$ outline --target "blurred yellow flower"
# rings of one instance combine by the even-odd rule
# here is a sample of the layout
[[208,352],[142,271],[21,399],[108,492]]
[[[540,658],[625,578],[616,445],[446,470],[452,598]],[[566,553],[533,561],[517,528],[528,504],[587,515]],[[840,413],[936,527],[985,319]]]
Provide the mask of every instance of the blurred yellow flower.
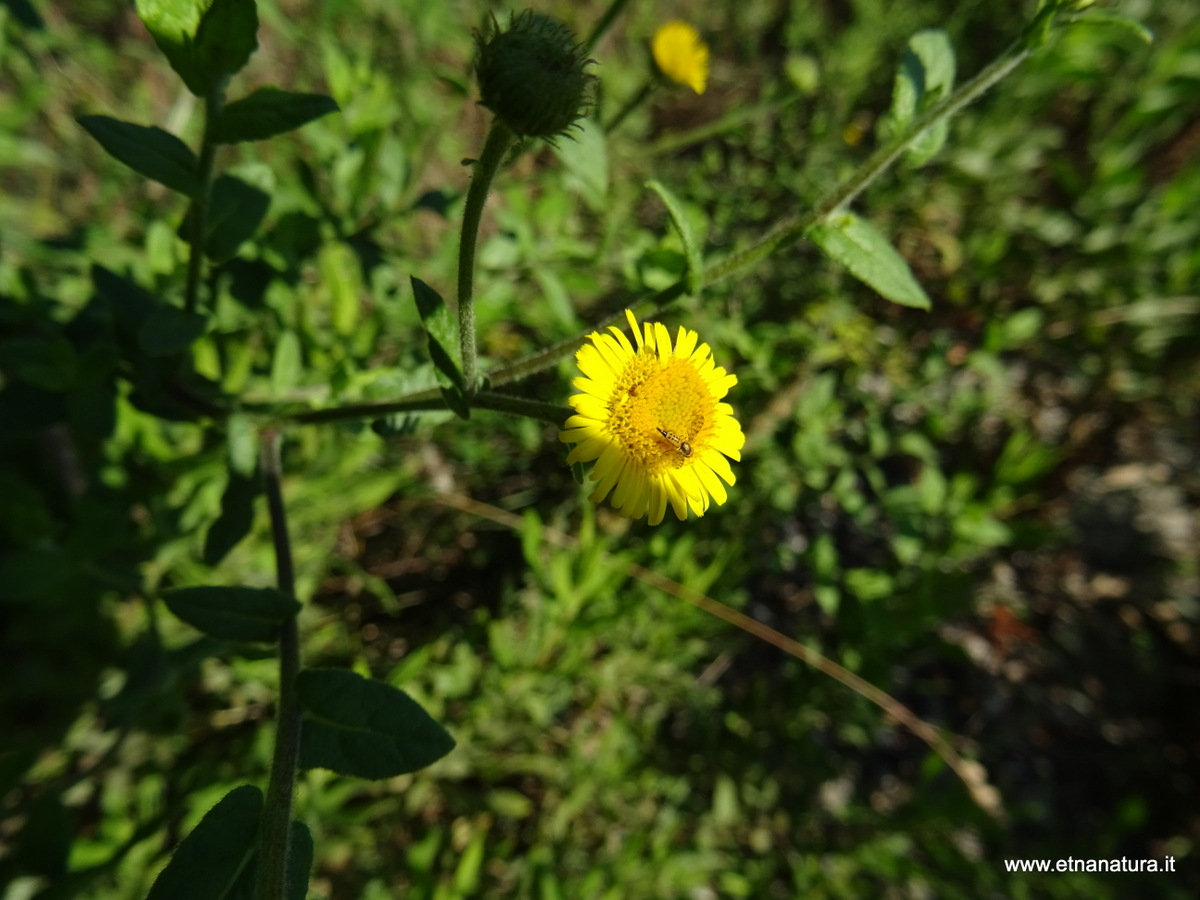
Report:
[[580,392],[569,399],[577,414],[568,419],[559,440],[575,445],[568,456],[567,463],[596,461],[589,478],[598,483],[588,499],[598,503],[612,492],[611,503],[621,515],[632,519],[647,516],[650,525],[660,524],[669,502],[679,520],[703,515],[713,500],[720,506],[728,499],[722,480],[732,486],[736,480],[726,456],[738,461],[745,437],[730,405],[721,401],[738,379],[713,362],[709,345],[699,344],[697,332],[680,327],[673,344],[665,325],[644,322],[641,329],[632,313],[625,311],[636,342],[636,350],[621,330],[610,326],[611,335],[594,333],[575,356],[582,375],[572,382]]
[[709,49],[694,27],[682,21],[672,21],[661,26],[653,36],[651,47],[654,60],[661,72],[672,81],[690,87],[698,94],[704,94],[709,70]]

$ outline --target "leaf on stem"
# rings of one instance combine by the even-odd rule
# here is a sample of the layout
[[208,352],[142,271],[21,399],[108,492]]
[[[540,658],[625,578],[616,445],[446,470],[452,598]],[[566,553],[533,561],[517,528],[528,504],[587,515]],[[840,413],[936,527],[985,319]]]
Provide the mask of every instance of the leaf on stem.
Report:
[[273,588],[261,588],[214,586],[201,586],[167,591],[163,595],[164,602],[176,616],[206,634],[219,639],[233,641],[271,642],[277,639],[280,625],[299,611],[301,605],[294,598]]
[[413,772],[429,765],[449,753],[455,746],[454,740],[419,704],[402,691],[383,682],[370,680],[344,669],[304,669],[296,677],[297,692],[305,713],[301,734],[300,764],[304,768],[326,768],[338,773],[371,779],[380,779]]
[[827,222],[812,226],[805,233],[829,258],[847,267],[854,276],[888,299],[901,305],[926,310],[930,308],[930,300],[913,275],[907,263],[878,230],[867,221],[849,212],[833,215]]
[[212,139],[219,143],[232,143],[264,140],[296,129],[314,120],[340,110],[334,98],[325,95],[290,92],[271,87],[263,87],[240,99],[232,102],[223,108],[211,132]]
[[239,877],[255,848],[255,839],[263,804],[262,791],[251,785],[241,785],[231,791],[211,809],[181,843],[150,889],[147,900],[210,900],[227,896]]
[[[940,101],[952,92],[956,75],[956,64],[954,51],[947,34],[940,29],[928,29],[917,32],[909,41],[895,78],[892,107],[880,123],[886,137],[893,138],[903,133],[920,114]],[[906,152],[906,157],[913,165],[922,166],[942,148],[948,135],[949,120],[944,119],[925,131],[911,142]]]
[[257,46],[257,14],[255,0],[136,0],[137,13],[172,67],[194,95],[205,97],[220,80],[241,70]]
[[646,181],[646,187],[654,191],[663,202],[683,244],[687,266],[685,276],[687,295],[697,296],[701,289],[703,270],[702,257],[699,244],[695,237],[682,205],[678,200],[666,187],[656,180]]
[[[311,833],[306,825],[298,821],[291,821],[289,848],[287,863],[287,883],[285,900],[303,900],[307,897],[314,850],[314,845]],[[236,882],[222,900],[257,900],[257,886],[259,855],[257,851],[251,858]]]
[[1113,27],[1133,36],[1147,45],[1152,45],[1154,41],[1154,34],[1146,25],[1134,18],[1118,13],[1098,11],[1089,9],[1072,22],[1073,25],[1096,25]]
[[195,38],[195,54],[200,68],[212,83],[237,73],[244,67],[257,47],[258,20],[255,0],[214,0],[201,19]]
[[[254,235],[269,209],[271,198],[269,194],[234,176],[222,174],[213,183],[209,202],[203,251],[210,260],[219,263],[232,259],[241,245]],[[176,232],[180,239],[190,242],[192,216],[196,213],[194,208],[190,208]]]
[[457,323],[440,295],[420,279],[411,276],[411,281],[418,310],[427,335],[429,352],[437,374],[437,379],[449,407],[463,419],[469,418],[469,407],[464,397],[465,377],[463,373]]
[[260,477],[244,476],[232,471],[229,481],[221,498],[221,512],[206,534],[202,557],[206,565],[215,566],[251,531],[254,519],[254,505],[262,490]]
[[201,186],[197,173],[198,161],[191,149],[175,135],[153,126],[143,126],[101,115],[86,115],[76,118],[80,125],[92,135],[111,156],[145,177],[192,198],[199,196]]
[[281,395],[299,383],[302,373],[302,355],[299,337],[294,331],[288,330],[280,335],[274,351],[270,375],[270,381],[273,392],[277,395]]

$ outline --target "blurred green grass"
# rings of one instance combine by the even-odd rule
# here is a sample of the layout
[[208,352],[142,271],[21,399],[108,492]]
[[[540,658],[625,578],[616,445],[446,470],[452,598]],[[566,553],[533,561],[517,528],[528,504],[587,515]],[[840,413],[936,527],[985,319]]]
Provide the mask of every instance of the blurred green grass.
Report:
[[[697,329],[740,380],[732,399],[750,439],[729,504],[700,520],[649,530],[586,504],[550,428],[482,413],[403,420],[386,440],[362,426],[298,430],[286,450],[288,510],[295,535],[307,663],[351,666],[404,687],[452,730],[460,748],[429,771],[379,784],[306,774],[297,807],[317,840],[312,897],[919,897],[1194,896],[1200,735],[1190,711],[1198,669],[1196,288],[1200,30],[1188,3],[1123,3],[1158,35],[1148,48],[1118,30],[1086,25],[1065,33],[952,124],[949,144],[928,166],[885,174],[855,206],[898,244],[935,303],[927,315],[891,306],[803,244],[663,315]],[[162,585],[268,582],[274,573],[264,516],[214,571],[203,552],[228,482],[226,436],[189,422],[163,423],[116,399],[87,395],[89,360],[60,349],[18,375],[65,399],[62,426],[4,405],[4,584],[33,586],[1,607],[4,658],[16,661],[0,704],[10,743],[1,759],[0,880],[5,896],[141,897],[173,844],[230,785],[266,776],[274,666],[207,642],[144,600]],[[330,91],[344,110],[288,137],[227,152],[220,163],[273,193],[265,230],[217,275],[214,326],[195,351],[198,370],[250,400],[380,400],[432,379],[406,279],[453,285],[457,205],[487,122],[468,76],[472,36],[490,6],[342,1],[261,3],[260,49],[238,85]],[[504,361],[569,335],[622,299],[676,273],[680,249],[644,180],[655,176],[687,202],[715,258],[811,202],[870,152],[904,42],[919,27],[945,27],[967,78],[1017,35],[1033,4],[919,2],[800,5],[756,1],[708,6],[696,23],[713,42],[714,72],[704,97],[662,92],[608,141],[528,154],[505,174],[485,217],[480,297],[483,352]],[[38,4],[46,26],[33,30],[0,7],[0,282],[6,339],[57,334],[87,303],[97,262],[166,297],[179,290],[178,200],[107,160],[71,117],[101,111],[196,136],[197,113],[126,5]],[[990,822],[925,746],[842,687],[634,579],[604,553],[705,591],[840,661],[965,742],[1005,798],[1012,824]],[[604,112],[640,87],[650,33],[680,8],[640,3],[596,49]],[[1176,876],[1005,875],[1003,857],[1162,857],[1181,857]],[[460,513],[437,498],[448,490],[528,516],[524,536]],[[585,33],[604,5],[548,3],[540,7]],[[570,366],[534,381],[539,398],[562,403]],[[536,542],[538,526],[581,536],[580,552]],[[90,485],[79,500],[67,485],[77,467]]]

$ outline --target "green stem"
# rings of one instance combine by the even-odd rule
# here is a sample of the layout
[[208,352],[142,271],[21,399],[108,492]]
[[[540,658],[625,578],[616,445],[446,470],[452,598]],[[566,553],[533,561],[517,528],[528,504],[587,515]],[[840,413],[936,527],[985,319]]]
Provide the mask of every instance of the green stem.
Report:
[[588,38],[584,43],[584,51],[589,54],[595,46],[609,29],[627,5],[630,0],[613,0],[609,7],[597,22]]
[[571,408],[529,399],[514,395],[486,392],[482,392],[476,396],[474,405],[479,408],[530,418],[555,424],[560,426],[575,412]]
[[[951,95],[915,119],[906,131],[877,150],[844,182],[824,197],[811,212],[785,219],[758,241],[725,259],[706,267],[700,280],[700,287],[707,287],[756,263],[784,245],[795,242],[810,228],[853,200],[884,171],[925,131],[962,110],[1011,72],[1032,53],[1022,39],[1013,45],[974,78],[962,85]],[[572,354],[584,343],[591,332],[624,319],[618,311],[585,332],[489,373],[491,386],[510,384],[551,367]],[[371,404],[305,413],[290,418],[294,421],[307,423],[376,416],[396,411],[443,408],[435,399],[436,393],[426,391],[383,404]],[[686,293],[681,282],[640,302],[628,304],[631,309],[643,309],[646,316],[660,311]],[[471,318],[472,366],[474,345],[472,313]],[[460,263],[460,324],[462,318]]]
[[493,119],[480,157],[475,164],[475,171],[468,190],[463,218],[458,273],[458,305],[461,352],[467,397],[473,396],[477,387],[476,337],[473,292],[474,263],[479,228],[483,210],[493,179],[515,138],[514,132],[497,119]]
[[189,212],[190,226],[188,241],[190,247],[185,290],[185,311],[195,312],[198,305],[200,285],[202,278],[204,254],[212,182],[218,145],[211,137],[224,101],[224,82],[215,85],[205,99],[205,121],[198,167],[200,193],[193,198]]
[[631,97],[619,111],[604,127],[604,133],[610,134],[636,109],[649,97],[656,85],[656,81],[652,79],[647,81],[637,93]]
[[[295,680],[300,668],[298,624],[294,615],[280,626],[279,640],[280,686],[278,717],[273,761],[261,824],[257,897],[261,900],[284,900],[288,895],[287,879],[294,786],[298,762],[301,726],[299,702],[296,694]],[[281,487],[280,436],[277,430],[271,429],[263,432],[263,466],[275,554],[279,590],[290,596],[295,596],[294,570]]]
[[340,421],[369,418],[376,418],[396,413],[444,410],[447,406],[439,390],[431,389],[413,394],[396,400],[374,403],[363,403],[310,411],[289,416],[287,420],[300,424],[317,424]]
[[783,220],[765,236],[750,246],[705,269],[702,281],[705,287],[756,263],[781,247],[795,242],[810,228],[853,200],[899,157],[922,134],[938,123],[949,118],[974,101],[1024,61],[1031,53],[1023,41],[1019,41],[970,81],[962,85],[951,95],[916,118],[901,135],[879,148],[844,182],[820,200],[810,212]]
[[[781,247],[796,241],[810,228],[853,200],[900,156],[909,145],[928,129],[959,112],[1007,75],[1029,56],[1031,52],[1023,41],[1019,41],[977,75],[944,100],[916,118],[906,131],[877,150],[844,182],[824,197],[811,212],[785,219],[758,241],[725,259],[706,267],[700,280],[700,288],[707,287],[756,263]],[[585,341],[588,333],[581,334],[490,373],[489,380],[493,386],[508,384],[546,369],[575,352]],[[648,308],[647,315],[661,310],[686,293],[681,283],[657,293],[638,305]],[[603,321],[597,328],[622,318],[624,314],[616,314]]]

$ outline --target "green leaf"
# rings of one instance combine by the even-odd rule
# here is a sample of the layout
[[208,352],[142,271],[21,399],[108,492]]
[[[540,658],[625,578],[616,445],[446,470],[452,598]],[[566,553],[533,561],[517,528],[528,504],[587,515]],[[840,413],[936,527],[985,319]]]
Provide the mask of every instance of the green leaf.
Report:
[[[916,33],[909,41],[895,78],[892,107],[881,122],[882,129],[886,137],[893,138],[904,132],[918,115],[937,103],[952,91],[956,75],[956,63],[953,48],[947,34],[940,29],[928,29]],[[944,144],[948,133],[948,120],[943,120],[925,131],[911,142],[906,152],[908,160],[915,165],[921,165],[938,152]]]
[[334,331],[341,336],[348,336],[353,333],[359,321],[361,309],[361,296],[364,292],[361,270],[357,256],[347,244],[337,241],[324,244],[318,254],[317,264],[324,287],[328,290],[330,298],[330,313]]
[[196,34],[194,49],[198,66],[208,79],[210,85],[241,71],[257,47],[258,20],[255,0],[211,0],[211,5],[202,17]]
[[1088,10],[1072,23],[1078,25],[1087,25],[1092,24],[1113,27],[1132,35],[1147,45],[1153,44],[1154,38],[1153,32],[1141,22],[1133,18],[1117,13],[1112,13],[1095,10]]
[[242,785],[231,791],[208,812],[179,846],[150,889],[147,900],[217,900],[226,896],[235,883],[254,849],[263,802],[262,793],[256,786]]
[[609,184],[609,164],[606,140],[602,127],[593,119],[585,118],[567,135],[565,140],[555,142],[554,151],[565,168],[564,185],[579,194],[592,209],[601,210],[605,205]]
[[261,491],[261,480],[256,477],[246,477],[233,473],[221,498],[221,513],[210,527],[206,535],[202,558],[206,565],[215,566],[251,531],[254,519],[254,505]]
[[[287,900],[304,900],[308,893],[309,878],[312,864],[314,846],[311,834],[307,826],[298,821],[292,821],[290,829],[290,840],[287,864],[288,874],[286,893]],[[259,854],[255,852],[237,880],[222,900],[257,900],[257,881]]]
[[207,96],[218,82],[241,69],[257,46],[257,14],[254,0],[136,0],[137,13],[174,69],[192,93],[198,96]]
[[135,0],[137,13],[172,67],[194,94],[204,97],[210,86],[197,59],[194,42],[203,15],[208,5],[207,0]]
[[228,641],[252,641],[271,642],[277,639],[279,625],[299,611],[301,605],[293,598],[273,588],[205,586],[170,590],[163,594],[164,602],[176,616],[209,636]]
[[232,143],[264,140],[293,130],[339,109],[334,98],[319,94],[295,93],[271,87],[263,87],[246,96],[225,106],[210,136],[218,143]]
[[429,765],[450,752],[455,745],[450,735],[405,693],[383,682],[368,680],[349,670],[337,669],[305,669],[295,679],[298,696],[306,712],[301,734],[301,766],[305,768],[321,767],[343,774],[372,779],[386,778],[415,771]]
[[191,149],[176,136],[154,126],[142,126],[101,115],[85,115],[77,118],[78,122],[93,136],[110,155],[140,174],[194,199],[200,192],[200,184],[197,174],[198,161]]
[[186,311],[174,306],[160,305],[141,326],[137,339],[142,349],[151,356],[166,356],[181,352],[187,348],[205,332],[208,320],[203,314]]
[[258,432],[250,418],[242,413],[234,413],[229,416],[226,422],[226,442],[230,469],[234,473],[248,479],[253,477],[257,469],[259,454]]
[[273,357],[270,378],[272,389],[276,395],[282,394],[299,383],[302,369],[300,341],[295,332],[288,330],[280,335]]
[[309,878],[314,856],[314,843],[310,831],[306,825],[297,821],[292,821],[291,828],[290,852],[288,859],[288,900],[304,900],[308,893]]
[[456,414],[465,419],[469,417],[469,408],[464,398],[465,380],[462,369],[457,322],[443,300],[437,292],[418,278],[410,277],[418,310],[427,335],[429,352],[437,374],[437,379],[449,406]]
[[[205,256],[216,262],[224,262],[234,257],[239,247],[255,233],[269,209],[271,198],[267,193],[231,175],[223,174],[214,181],[210,198],[204,245]],[[185,241],[191,237],[191,217],[195,210],[191,209],[178,229],[178,236]]]
[[656,180],[646,181],[646,187],[657,193],[663,202],[683,244],[687,266],[685,275],[687,294],[694,297],[700,292],[703,269],[702,257],[699,245],[695,238],[682,205],[666,187]]
[[930,309],[930,301],[923,289],[913,276],[906,262],[873,225],[852,213],[843,213],[831,216],[828,222],[812,226],[805,234],[830,258],[847,267],[854,276],[888,299],[901,305],[922,309]]

